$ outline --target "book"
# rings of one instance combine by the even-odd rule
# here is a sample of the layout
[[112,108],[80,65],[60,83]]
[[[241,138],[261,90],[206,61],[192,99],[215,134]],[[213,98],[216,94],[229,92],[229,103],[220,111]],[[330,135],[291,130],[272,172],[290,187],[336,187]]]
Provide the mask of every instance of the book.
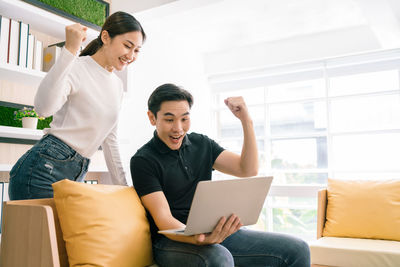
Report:
[[[4,182],[0,182],[0,192],[1,196],[0,198],[1,202],[0,205],[1,203],[0,208],[0,219],[2,224],[2,210],[3,204],[4,188]],[[1,230],[0,228],[0,232],[1,234]]]
[[20,21],[19,24],[19,37],[18,56],[18,65],[25,68],[27,67],[27,57],[28,43],[29,25]]
[[61,42],[49,45],[48,47],[57,46],[61,48],[63,48],[65,45],[65,41],[63,41]]
[[96,180],[84,180],[84,183],[89,184],[98,184],[98,181]]
[[[1,207],[2,207],[3,207],[3,203],[10,200],[8,192],[9,184],[8,182],[1,182]],[[1,220],[1,224],[2,226],[3,216],[3,212],[2,208],[1,209],[0,212]],[[0,228],[0,232],[1,234],[1,230]]]
[[43,59],[43,43],[39,40],[36,39],[35,41],[34,50],[33,65],[33,69],[37,70],[42,71]]
[[10,19],[0,15],[0,59],[0,63],[7,63],[8,51],[9,28],[10,26]]
[[2,202],[7,201],[9,201],[10,200],[8,192],[9,183],[8,182],[4,182],[3,185],[3,189]]
[[7,61],[9,64],[18,65],[18,61],[19,37],[19,22],[15,20],[11,19],[10,20],[9,40],[8,55],[8,59]]
[[35,40],[35,36],[31,34],[29,34],[28,37],[28,43],[27,60],[27,68],[29,69],[33,69],[34,50]]
[[56,45],[52,45],[45,48],[44,47],[43,58],[43,71],[48,72],[57,60],[58,59],[61,52],[61,47],[60,47]]

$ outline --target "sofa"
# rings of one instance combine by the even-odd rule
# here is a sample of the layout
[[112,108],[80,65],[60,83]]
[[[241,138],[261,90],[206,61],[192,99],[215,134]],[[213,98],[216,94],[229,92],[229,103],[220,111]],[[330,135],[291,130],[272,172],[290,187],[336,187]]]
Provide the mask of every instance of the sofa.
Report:
[[[351,237],[351,234],[347,234],[347,237],[341,236],[324,235],[324,229],[327,221],[328,189],[323,189],[318,192],[317,232],[317,241],[310,243],[311,259],[312,267],[340,266],[345,267],[350,267],[354,266],[363,267],[391,267],[400,266],[400,241],[371,238],[363,238]],[[368,203],[364,203],[365,208],[370,211],[370,216],[374,216],[373,207],[369,207]],[[349,201],[348,205],[351,209],[352,203],[356,203],[353,197],[353,201]],[[369,195],[371,199],[380,196]],[[353,188],[349,185],[349,190],[358,190]],[[361,228],[366,225],[360,225]],[[358,217],[362,215],[357,215]]]
[[65,267],[69,266],[68,259],[57,214],[54,201],[53,199],[38,199],[36,200],[30,200],[8,201],[3,203],[3,212],[1,246],[1,266],[21,266],[44,267],[48,266],[61,267]]
[[[0,264],[4,267],[19,267],[23,266],[36,267],[101,266],[105,267],[120,266],[156,266],[152,260],[150,235],[144,210],[133,188],[101,185],[89,185],[68,181],[59,185],[65,192],[66,198],[60,195],[59,189],[55,189],[55,198],[44,199],[8,201],[3,203],[3,210]],[[129,203],[121,216],[126,216],[125,213],[132,213],[130,220],[135,217],[140,223],[125,222],[121,224],[121,217],[112,213],[111,209],[118,210],[114,205],[123,205]],[[71,240],[71,229],[68,221],[74,219],[73,224],[77,224],[77,234]],[[87,220],[75,219],[75,215],[86,216]],[[85,205],[94,211],[82,212]],[[119,259],[123,257],[130,261],[121,263]],[[89,198],[91,197],[99,203],[98,207]],[[78,199],[77,206],[69,199]],[[126,196],[131,200],[133,195],[134,200],[128,202]],[[65,190],[72,190],[77,193],[71,193]],[[68,216],[60,217],[60,214],[67,214]],[[111,202],[109,209],[106,203]],[[131,232],[132,227],[137,232]],[[87,198],[83,202],[81,197]],[[121,227],[115,227],[116,223]],[[97,215],[101,216],[100,221]],[[113,195],[109,197],[105,194]],[[64,203],[66,208],[62,208]]]

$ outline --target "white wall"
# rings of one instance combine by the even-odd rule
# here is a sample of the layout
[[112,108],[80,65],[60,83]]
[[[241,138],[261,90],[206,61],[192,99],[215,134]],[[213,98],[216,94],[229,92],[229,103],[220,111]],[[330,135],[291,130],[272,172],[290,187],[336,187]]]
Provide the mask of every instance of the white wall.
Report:
[[[129,167],[129,161],[131,157],[136,151],[139,148],[152,138],[154,127],[150,125],[147,116],[147,100],[153,90],[160,85],[167,83],[173,83],[181,86],[191,92],[194,97],[194,105],[191,111],[191,120],[192,122],[191,131],[199,132],[210,135],[213,131],[210,127],[211,115],[210,102],[210,93],[205,74],[203,56],[197,52],[198,51],[186,43],[184,36],[179,36],[175,32],[163,31],[158,30],[160,25],[157,23],[148,23],[145,21],[141,21],[148,38],[144,45],[139,58],[128,70],[128,92],[125,97],[120,117],[119,132],[121,155],[127,171]],[[130,174],[127,174],[128,182],[130,182]]]
[[[122,10],[126,12],[133,13],[156,7],[167,4],[171,2],[178,1],[176,0],[149,0],[139,1],[137,0],[133,1],[127,0],[129,1],[123,0],[112,0],[111,11],[111,13]],[[133,2],[131,3],[128,2]]]
[[[231,14],[232,22],[228,23],[223,20],[224,9],[215,11],[215,7],[221,8],[230,3],[242,3],[237,1],[204,0],[200,6],[194,4],[195,0],[181,0],[133,15],[141,22],[148,37],[143,47],[140,57],[127,71],[128,88],[121,114],[119,132],[121,143],[121,153],[123,161],[128,172],[130,158],[144,143],[151,139],[154,129],[147,120],[147,99],[155,88],[164,83],[174,83],[184,87],[194,95],[195,103],[192,109],[192,131],[204,133],[213,138],[215,132],[212,128],[211,89],[207,80],[210,75],[221,73],[323,58],[363,52],[385,48],[376,33],[361,16],[360,12],[355,16],[350,16],[353,11],[349,9],[347,16],[355,19],[349,21],[349,26],[345,27],[343,23],[335,24],[335,16],[345,10],[334,11],[329,18],[329,11],[311,24],[314,31],[308,31],[305,23],[309,23],[308,13],[302,14],[292,13],[301,16],[296,20],[302,22],[297,35],[295,27],[290,29],[290,21],[285,22],[285,29],[291,30],[293,35],[274,40],[270,35],[258,38],[247,38],[243,35],[246,31],[239,31],[233,27],[237,13]],[[316,31],[316,25],[325,21],[329,22],[322,31]],[[324,11],[323,4],[313,11],[317,13]],[[214,20],[209,17],[210,13],[219,16]],[[225,31],[218,23],[229,26]],[[246,29],[251,29],[251,25],[247,25]],[[241,17],[242,23],[246,19]],[[280,37],[286,35],[278,33]],[[286,15],[285,20],[291,17]],[[255,42],[248,43],[249,39]],[[192,2],[194,7],[189,7]],[[285,12],[285,7],[280,11]],[[282,22],[278,20],[276,25]],[[347,2],[341,1],[342,5]],[[305,5],[304,10],[308,10]]]
[[206,72],[212,74],[236,71],[263,67],[311,60],[357,53],[364,51],[376,50],[381,48],[380,44],[370,28],[365,25],[337,30],[300,36],[269,42],[258,43],[246,46],[224,49],[226,50],[208,53],[205,57]]

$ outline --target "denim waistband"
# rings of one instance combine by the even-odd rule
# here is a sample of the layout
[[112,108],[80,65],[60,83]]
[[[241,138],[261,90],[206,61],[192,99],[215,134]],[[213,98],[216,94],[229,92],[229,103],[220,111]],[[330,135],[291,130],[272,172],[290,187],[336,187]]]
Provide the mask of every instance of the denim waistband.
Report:
[[78,153],[78,152],[63,141],[55,136],[50,134],[46,134],[40,139],[38,143],[51,143],[56,144],[59,146],[63,147],[63,149],[66,149],[77,154],[74,156],[79,160],[90,162],[90,159],[84,157]]

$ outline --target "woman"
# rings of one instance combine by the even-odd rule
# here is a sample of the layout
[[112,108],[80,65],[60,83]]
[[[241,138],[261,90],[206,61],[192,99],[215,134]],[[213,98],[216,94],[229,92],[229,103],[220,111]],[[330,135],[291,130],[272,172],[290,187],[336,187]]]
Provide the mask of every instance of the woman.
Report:
[[42,116],[47,117],[53,115],[53,120],[49,128],[44,130],[45,136],[20,158],[10,172],[9,197],[13,200],[22,199],[49,198],[53,197],[52,183],[66,178],[75,181],[82,181],[88,169],[89,159],[101,145],[109,171],[114,184],[127,185],[119,154],[117,138],[117,122],[123,94],[123,82],[112,72],[122,70],[136,59],[146,36],[139,22],[132,15],[122,12],[116,12],[107,18],[97,39],[93,40],[80,54],[80,57],[75,57],[86,37],[86,27],[76,24],[66,27],[66,40],[65,47],[62,51],[60,57],[40,84],[34,101],[36,111]]

